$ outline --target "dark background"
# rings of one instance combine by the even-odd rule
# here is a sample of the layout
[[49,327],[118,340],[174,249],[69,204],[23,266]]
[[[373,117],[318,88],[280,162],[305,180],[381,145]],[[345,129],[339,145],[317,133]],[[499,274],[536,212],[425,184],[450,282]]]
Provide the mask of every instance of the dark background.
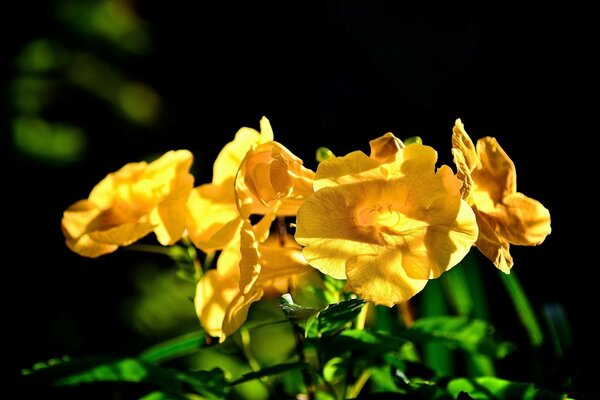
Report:
[[[477,15],[439,12],[439,16],[409,14],[402,6],[375,2],[359,6],[329,2],[318,6],[283,8],[271,5],[206,7],[191,11],[176,3],[132,4],[152,42],[147,51],[137,54],[114,50],[109,43],[77,31],[57,17],[56,3],[36,4],[36,11],[21,9],[14,16],[20,27],[11,34],[3,59],[4,78],[2,151],[8,185],[3,189],[8,223],[4,248],[4,306],[10,321],[4,329],[15,335],[8,348],[18,353],[16,369],[60,355],[135,354],[146,345],[115,311],[132,291],[131,264],[143,255],[121,252],[89,261],[67,250],[59,227],[62,211],[78,199],[85,198],[95,183],[126,163],[177,148],[189,148],[196,157],[194,168],[197,183],[209,182],[215,155],[242,125],[257,128],[261,115],[270,118],[277,139],[315,169],[314,150],[325,145],[339,155],[358,149],[368,151],[368,141],[390,130],[402,138],[418,134],[438,151],[441,162],[450,163],[450,138],[453,121],[460,116],[473,140],[486,135],[495,136],[517,165],[519,191],[541,201],[551,211],[553,232],[539,248],[512,247],[516,270],[537,311],[546,303],[562,303],[570,321],[575,344],[566,357],[568,365],[581,368],[573,383],[576,390],[593,391],[591,353],[596,351],[596,332],[590,325],[597,317],[595,235],[585,232],[595,224],[593,188],[597,179],[590,176],[594,162],[591,140],[595,128],[582,122],[586,111],[582,101],[591,83],[586,55],[593,51],[581,12],[577,17],[560,9],[528,14],[499,9]],[[134,124],[115,111],[106,101],[71,85],[58,73],[49,74],[59,87],[40,114],[48,121],[67,121],[82,128],[87,142],[78,160],[63,162],[36,157],[14,146],[13,121],[17,113],[11,83],[22,72],[14,61],[29,41],[50,36],[67,48],[93,53],[121,70],[123,74],[154,89],[160,98],[160,111],[150,124]],[[492,263],[481,262],[485,279],[489,279],[494,311],[504,325],[496,327],[504,337],[522,339],[511,304],[499,288]],[[525,377],[527,373],[507,369],[508,377]],[[158,256],[160,265],[169,263]]]

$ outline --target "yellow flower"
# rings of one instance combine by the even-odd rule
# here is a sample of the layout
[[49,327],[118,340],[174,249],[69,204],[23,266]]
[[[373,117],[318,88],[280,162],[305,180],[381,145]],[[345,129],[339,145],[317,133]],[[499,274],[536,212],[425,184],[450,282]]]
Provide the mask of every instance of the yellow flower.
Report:
[[305,200],[298,212],[296,240],[305,247],[302,253],[310,265],[335,278],[347,279],[353,290],[363,299],[390,306],[407,300],[423,289],[429,278],[435,278],[458,263],[466,254],[477,238],[477,227],[473,212],[460,195],[460,183],[449,167],[443,166],[435,171],[437,153],[430,147],[417,144],[405,146],[391,134],[387,134],[371,143],[371,158],[358,151],[342,157],[331,158],[319,164],[314,183],[315,193]]
[[[262,242],[258,242],[255,228],[250,227],[248,231],[244,231],[240,239],[235,239],[223,250],[217,262],[217,269],[208,271],[198,283],[195,299],[196,312],[203,326],[210,335],[218,337],[221,343],[244,323],[251,305],[265,296],[273,297],[282,295],[291,289],[290,285],[310,270],[301,254],[300,248],[289,235],[285,235],[281,241],[275,235]],[[244,268],[252,268],[260,264],[258,277],[244,291],[240,288]],[[240,275],[240,261],[246,259],[246,263]],[[258,236],[265,233],[259,231]]]
[[212,183],[202,185],[192,190],[187,205],[187,227],[189,236],[195,246],[206,252],[222,249],[233,240],[241,227],[242,222],[235,201],[235,177],[245,156],[253,147],[273,140],[273,131],[267,118],[263,117],[260,122],[261,132],[245,127],[241,128],[237,133],[233,141],[225,145],[219,154],[213,166],[213,178]]
[[452,140],[454,161],[457,166],[457,175],[463,184],[461,189],[462,197],[467,200],[475,212],[479,229],[479,236],[475,245],[503,272],[509,273],[514,263],[509,251],[510,244],[531,246],[541,244],[551,231],[549,211],[539,202],[516,191],[516,166],[494,138],[488,136],[478,140],[476,148],[466,132],[460,119],[457,119],[453,130]]
[[62,230],[66,238],[66,244],[73,251],[86,257],[95,257],[115,251],[120,246],[125,246],[134,242],[154,231],[159,242],[164,245],[174,244],[179,239],[185,230],[185,205],[194,180],[189,170],[194,157],[188,150],[169,151],[158,159],[148,164],[144,162],[127,164],[119,170],[109,174],[93,188],[87,200],[78,201],[64,212],[62,222]]
[[240,166],[235,185],[235,189],[241,216],[246,219],[252,214],[264,215],[275,209],[275,214],[281,216],[294,216],[303,200],[313,192],[312,188],[314,172],[304,167],[303,162],[280,143],[272,141],[260,145],[248,152]]

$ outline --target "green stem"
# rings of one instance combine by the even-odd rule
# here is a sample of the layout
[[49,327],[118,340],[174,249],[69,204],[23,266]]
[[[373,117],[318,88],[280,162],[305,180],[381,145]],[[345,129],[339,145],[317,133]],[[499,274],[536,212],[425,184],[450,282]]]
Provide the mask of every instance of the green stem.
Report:
[[543,334],[538,321],[531,305],[517,277],[513,271],[511,274],[500,273],[502,280],[509,295],[517,311],[517,313],[521,321],[528,333],[531,344],[535,347],[539,347],[543,342]]
[[[240,333],[242,344],[242,350],[247,360],[249,365],[253,372],[257,372],[261,370],[261,366],[253,355],[250,346],[250,334],[248,329],[244,328],[240,329]],[[272,396],[275,394],[273,387],[267,375],[259,378],[268,390]]]
[[169,256],[170,254],[170,249],[166,247],[153,245],[137,244],[134,244],[124,247],[125,250],[141,252],[157,254],[161,254]]
[[351,388],[348,394],[347,398],[357,398],[360,393],[362,389],[370,377],[371,375],[371,370],[369,369],[365,369],[361,374],[355,383]]
[[360,330],[364,330],[367,315],[370,305],[368,301],[363,307],[360,312],[356,318],[355,323],[355,329]]

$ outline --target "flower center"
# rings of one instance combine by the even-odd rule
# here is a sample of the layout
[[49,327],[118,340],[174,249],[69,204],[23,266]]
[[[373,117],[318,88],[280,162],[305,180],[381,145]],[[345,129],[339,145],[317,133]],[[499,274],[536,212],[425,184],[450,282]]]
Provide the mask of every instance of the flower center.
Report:
[[380,204],[377,204],[373,206],[361,209],[357,214],[356,222],[361,226],[368,226],[376,228],[379,231],[391,234],[399,234],[406,230],[406,226],[408,221],[407,217],[399,211],[394,209],[391,204],[384,205]]

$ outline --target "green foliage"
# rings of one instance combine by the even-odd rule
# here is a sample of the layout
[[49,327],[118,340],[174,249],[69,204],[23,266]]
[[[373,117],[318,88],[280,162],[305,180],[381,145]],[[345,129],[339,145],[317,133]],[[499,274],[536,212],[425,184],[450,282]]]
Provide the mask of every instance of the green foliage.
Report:
[[458,348],[470,352],[474,352],[484,354],[494,358],[503,358],[507,355],[514,349],[514,345],[509,342],[495,340],[492,335],[492,330],[489,324],[480,320],[470,320],[464,317],[441,316],[437,317],[425,318],[417,320],[414,324],[405,334],[408,339],[418,343],[424,343],[439,342],[451,348]]
[[453,396],[457,396],[461,393],[468,393],[471,398],[484,400],[533,400],[537,399],[544,400],[565,400],[567,396],[550,392],[536,388],[533,384],[527,383],[518,383],[492,377],[482,377],[473,379],[459,378],[451,380],[447,386],[448,392]]

